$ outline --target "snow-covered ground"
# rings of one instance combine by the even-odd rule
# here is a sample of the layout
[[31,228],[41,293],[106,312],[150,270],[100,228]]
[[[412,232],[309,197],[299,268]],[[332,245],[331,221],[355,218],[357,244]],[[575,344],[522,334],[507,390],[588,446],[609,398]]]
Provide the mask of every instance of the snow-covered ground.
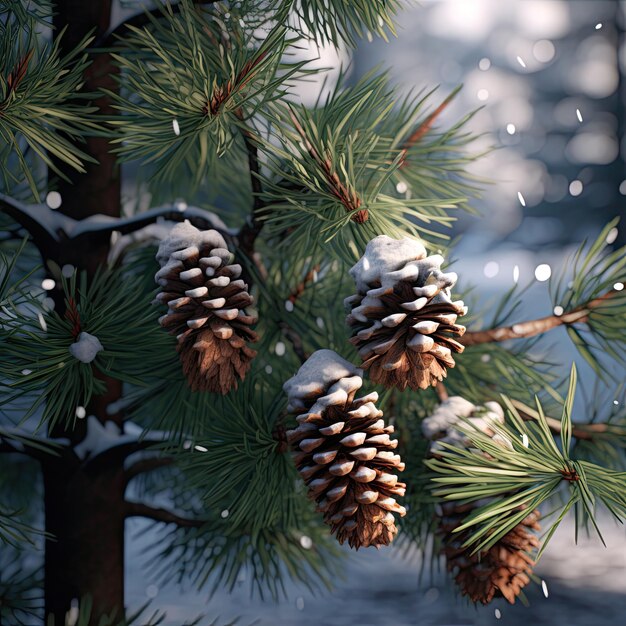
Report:
[[181,626],[193,617],[202,614],[208,617],[206,623],[219,616],[221,624],[240,615],[242,626],[259,619],[259,625],[276,626],[447,626],[505,624],[512,626],[531,624],[535,626],[616,626],[623,623],[626,612],[626,530],[605,518],[601,527],[607,545],[606,549],[597,537],[580,536],[578,546],[574,542],[573,523],[567,522],[558,530],[536,569],[536,574],[546,582],[549,597],[545,598],[540,585],[534,585],[529,593],[530,606],[509,606],[503,600],[483,608],[475,609],[455,597],[444,577],[418,582],[419,562],[403,560],[400,547],[360,551],[346,555],[344,580],[337,581],[334,592],[317,596],[289,585],[289,599],[276,603],[250,598],[248,586],[244,580],[232,594],[219,593],[209,600],[206,593],[170,586],[160,589],[143,574],[141,550],[146,546],[146,522],[136,520],[128,523],[129,539],[127,543],[127,602],[133,609],[153,597],[154,607],[168,612],[163,626]]

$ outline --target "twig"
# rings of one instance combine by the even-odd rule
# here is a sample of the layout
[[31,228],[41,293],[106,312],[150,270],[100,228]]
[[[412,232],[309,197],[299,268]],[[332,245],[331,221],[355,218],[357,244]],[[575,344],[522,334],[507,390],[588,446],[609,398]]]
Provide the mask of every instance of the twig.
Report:
[[437,118],[459,92],[462,86],[460,86],[453,91],[424,121],[420,124],[406,140],[403,147],[401,167],[405,166],[408,149],[420,141],[423,136],[429,131]]
[[20,454],[41,462],[47,462],[52,461],[63,453],[67,456],[67,450],[56,443],[49,443],[49,450],[40,441],[38,445],[30,445],[22,439],[18,441],[13,442],[9,439],[0,436],[0,453],[11,453]]
[[440,402],[445,402],[449,397],[447,390],[444,385],[443,382],[440,381],[436,383],[435,389],[436,393]]
[[302,140],[311,157],[322,170],[329,185],[330,191],[341,203],[348,213],[355,213],[351,218],[355,223],[365,223],[369,218],[369,214],[367,209],[361,209],[362,200],[355,192],[342,183],[329,158],[323,158],[309,140],[304,129],[294,113],[293,109],[290,109],[290,117],[295,128]]
[[6,79],[7,91],[5,99],[0,104],[0,116],[3,115],[3,111],[11,96],[17,89],[24,78],[26,74],[30,61],[35,50],[31,49],[20,59],[14,68]]
[[171,457],[158,456],[139,460],[125,470],[124,475],[125,483],[128,484],[132,479],[141,474],[153,471],[160,468],[170,466],[174,463],[174,459]]
[[47,218],[51,211],[46,205],[30,205],[24,204],[6,195],[0,194],[0,211],[5,213],[28,232],[37,247],[44,257],[59,239],[59,235],[56,228],[50,226],[49,223],[40,218]]
[[308,284],[309,283],[315,280],[315,278],[320,269],[321,265],[317,263],[305,276],[302,281],[295,286],[288,298],[288,299],[293,305],[297,300],[304,292]]
[[208,522],[204,520],[192,519],[182,517],[173,512],[163,508],[157,508],[138,502],[131,502],[125,501],[125,517],[142,517],[165,523],[171,523],[175,524],[179,527],[190,527],[197,528],[201,527]]
[[[578,439],[592,441],[599,436],[605,434],[616,434],[626,437],[626,429],[609,423],[572,423],[572,435]],[[527,421],[535,421],[539,419],[539,414],[532,408],[517,400],[512,399],[511,402],[520,414],[523,419]],[[546,416],[546,421],[553,434],[560,434],[562,429],[560,420]]]
[[294,351],[302,363],[303,363],[307,360],[309,355],[304,350],[302,339],[298,333],[290,326],[285,322],[281,322],[279,325],[283,334],[292,345]]
[[465,346],[469,346],[502,341],[512,339],[532,337],[546,332],[559,326],[586,322],[591,311],[600,306],[608,299],[620,292],[612,289],[603,295],[571,311],[560,316],[553,315],[537,319],[492,329],[465,333],[463,337],[459,338],[459,342]]
[[263,222],[260,218],[265,205],[262,199],[263,190],[260,177],[260,172],[257,147],[254,142],[249,131],[242,130],[243,138],[248,155],[248,160],[253,198],[252,206],[252,210],[250,215],[240,230],[237,236],[240,251],[251,259],[253,258],[255,242],[263,227]]

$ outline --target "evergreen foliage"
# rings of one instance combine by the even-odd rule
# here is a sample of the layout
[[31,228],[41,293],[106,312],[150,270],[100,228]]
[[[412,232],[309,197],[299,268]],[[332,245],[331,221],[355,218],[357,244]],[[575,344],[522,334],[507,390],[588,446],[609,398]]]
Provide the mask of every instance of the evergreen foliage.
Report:
[[[353,83],[347,74],[311,107],[294,102],[298,82],[316,73],[295,55],[303,35],[318,44],[354,45],[360,36],[388,36],[402,3],[395,0],[286,0],[163,4],[96,43],[89,35],[66,57],[59,54],[59,34],[47,44],[38,29],[50,20],[51,3],[10,0],[0,8],[0,179],[3,236],[0,245],[0,543],[16,550],[37,542],[42,531],[39,485],[23,501],[13,483],[36,472],[34,461],[69,460],[80,468],[118,452],[134,499],[128,509],[161,525],[152,548],[151,570],[158,578],[210,589],[232,589],[243,572],[260,596],[279,597],[289,579],[315,589],[329,587],[340,566],[340,553],[308,498],[287,450],[285,430],[295,424],[287,415],[282,385],[315,350],[328,347],[356,364],[358,358],[348,339],[342,300],[354,292],[348,270],[376,234],[421,238],[432,253],[454,251],[447,230],[461,210],[469,212],[483,182],[468,174],[474,137],[465,127],[472,113],[445,129],[435,120],[457,91],[442,100],[434,90],[403,96],[378,69]],[[563,311],[529,323],[519,319],[520,302],[526,291],[517,287],[488,305],[475,296],[461,261],[451,265],[470,310],[466,347],[445,381],[445,391],[480,404],[494,398],[506,406],[506,424],[494,429],[513,443],[507,450],[467,424],[458,426],[473,444],[468,450],[449,445],[431,458],[420,425],[440,401],[443,389],[401,393],[380,389],[380,405],[396,430],[405,469],[407,515],[399,526],[402,551],[428,550],[433,540],[433,510],[442,499],[467,503],[497,497],[472,512],[458,530],[472,529],[468,547],[475,552],[495,543],[541,503],[557,510],[542,545],[542,552],[560,521],[573,508],[579,526],[597,526],[597,509],[603,507],[621,522],[626,518],[626,418],[621,385],[615,393],[621,400],[608,411],[597,398],[575,411],[576,369],[565,382],[560,365],[542,357],[549,329],[564,326],[578,350],[613,392],[609,373],[625,363],[626,251],[608,244],[615,220],[590,245],[583,244],[562,276],[550,280],[551,305]],[[189,391],[176,354],[176,340],[158,327],[161,307],[153,305],[156,240],[143,229],[155,223],[165,229],[184,218],[214,225],[213,209],[228,222],[222,233],[242,264],[258,310],[259,353],[244,383],[224,397]],[[140,167],[138,187],[165,201],[167,208],[119,218],[87,216],[71,225],[39,204],[22,205],[8,196],[23,196],[26,189],[37,203],[45,190],[44,171],[60,175],[59,160],[81,173],[93,160],[79,142],[93,136],[110,140],[121,162]],[[85,460],[75,450],[87,427],[79,408],[91,409],[113,379],[123,392],[107,405],[108,415],[120,416],[118,439]],[[41,584],[40,567],[27,574],[0,566],[0,613],[25,623],[42,608],[25,590]],[[137,243],[97,269],[59,267],[61,251],[89,236],[99,239],[137,234]],[[80,91],[91,56],[111,52],[119,69],[119,89],[92,93]],[[103,349],[87,364],[69,352],[82,331],[97,337]],[[108,97],[117,113],[96,116],[95,97]],[[31,227],[36,221],[56,246],[45,248]],[[78,623],[91,624],[91,605],[84,601]],[[57,282],[49,293],[40,287],[44,275]],[[173,203],[181,193],[200,210]],[[170,514],[145,503],[167,501]],[[50,258],[33,259],[46,248]],[[159,624],[159,614],[142,623]]]

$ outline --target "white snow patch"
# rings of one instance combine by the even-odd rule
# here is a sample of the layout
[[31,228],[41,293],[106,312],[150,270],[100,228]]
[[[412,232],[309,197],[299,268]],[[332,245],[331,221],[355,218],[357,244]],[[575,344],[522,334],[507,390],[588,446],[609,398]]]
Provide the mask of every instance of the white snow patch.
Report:
[[167,434],[159,431],[145,433],[144,429],[131,422],[125,422],[122,429],[113,421],[107,420],[103,423],[96,417],[90,414],[87,418],[87,430],[85,438],[73,448],[76,455],[82,460],[94,457],[112,448],[129,443],[140,441],[160,442],[167,438]]
[[78,338],[78,341],[70,345],[69,351],[73,357],[84,363],[89,363],[93,361],[99,351],[103,350],[103,346],[97,337],[86,332],[81,332]]
[[110,420],[105,421],[103,425],[96,416],[90,415],[87,419],[87,432],[85,438],[79,443],[74,446],[74,452],[82,461],[89,456],[95,456],[108,449],[120,444],[120,441],[123,437],[121,432],[119,426]]
[[171,230],[167,238],[162,241],[156,254],[156,258],[162,266],[170,261],[172,254],[190,247],[194,246],[199,249],[206,248],[212,249],[221,248],[227,248],[226,243],[220,233],[215,230],[210,230],[202,231],[195,227],[187,219],[184,222],[176,224]]
[[372,283],[380,282],[383,287],[393,286],[398,279],[388,275],[406,266],[409,262],[425,258],[426,251],[423,245],[415,239],[405,238],[397,240],[385,235],[380,235],[371,240],[366,247],[365,253],[349,272],[356,282],[357,290],[363,293],[367,291]]
[[[296,374],[284,383],[283,389],[287,394],[289,403],[288,410],[292,411],[306,408],[305,400],[322,396],[333,385],[342,379],[362,377],[363,371],[344,359],[332,350],[325,349],[314,352],[300,368]],[[363,384],[361,380],[357,388]]]
[[475,405],[459,396],[452,396],[440,404],[432,415],[422,421],[422,431],[425,437],[432,440],[443,433],[446,435],[442,438],[438,438],[433,442],[432,447],[435,451],[439,446],[439,441],[460,447],[468,447],[469,442],[465,434],[455,428],[455,424],[465,422],[480,431],[490,436],[493,442],[512,449],[511,441],[498,433],[494,434],[495,426],[504,424],[504,411],[498,403],[490,401],[481,406]]

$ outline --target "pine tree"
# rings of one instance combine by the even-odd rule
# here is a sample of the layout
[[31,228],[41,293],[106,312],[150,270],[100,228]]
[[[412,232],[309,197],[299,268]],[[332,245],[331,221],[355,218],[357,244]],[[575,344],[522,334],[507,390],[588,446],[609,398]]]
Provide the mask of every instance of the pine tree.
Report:
[[[296,103],[291,95],[315,70],[295,54],[300,40],[353,46],[360,37],[392,35],[400,0],[261,0],[164,2],[117,25],[111,23],[111,0],[5,0],[0,3],[0,492],[0,622],[64,624],[68,613],[83,624],[130,623],[136,618],[124,614],[124,522],[131,517],[148,518],[159,528],[157,568],[161,576],[228,591],[245,568],[260,595],[279,596],[286,576],[314,588],[329,586],[343,556],[331,531],[355,547],[396,542],[484,573],[481,591],[463,581],[460,589],[477,602],[501,595],[514,602],[561,519],[573,508],[579,525],[597,527],[596,507],[603,507],[619,520],[626,518],[626,426],[623,402],[610,405],[598,394],[575,408],[576,376],[537,356],[551,329],[563,327],[597,376],[615,394],[624,375],[626,250],[612,249],[616,220],[581,248],[550,285],[554,314],[524,321],[516,313],[525,290],[516,287],[493,305],[475,299],[461,258],[449,272],[449,226],[479,195],[481,185],[466,172],[475,155],[466,117],[445,128],[436,120],[456,92],[441,99],[435,91],[402,96],[381,71],[352,82],[346,74],[312,108]],[[433,430],[450,395],[474,407]],[[537,508],[548,514],[541,539],[533,539]],[[122,199],[122,173],[137,193]],[[495,402],[502,419],[488,418]]]

